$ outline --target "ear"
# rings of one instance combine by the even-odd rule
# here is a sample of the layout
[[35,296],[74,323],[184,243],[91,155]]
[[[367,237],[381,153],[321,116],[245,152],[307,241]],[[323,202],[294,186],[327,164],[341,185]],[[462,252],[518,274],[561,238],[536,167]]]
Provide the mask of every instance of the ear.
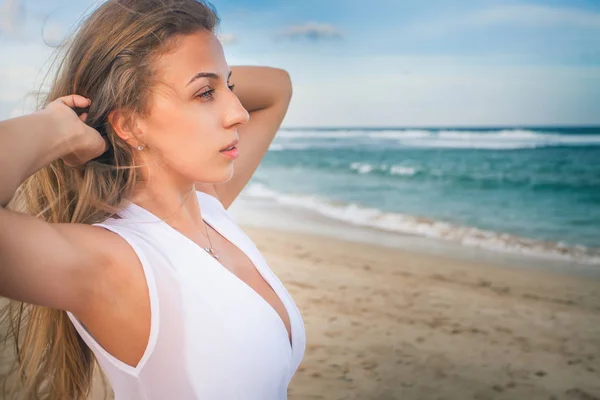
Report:
[[135,134],[135,124],[131,119],[129,115],[120,110],[113,110],[109,112],[107,119],[109,123],[117,135],[131,146],[135,148],[142,143],[138,140],[139,136]]

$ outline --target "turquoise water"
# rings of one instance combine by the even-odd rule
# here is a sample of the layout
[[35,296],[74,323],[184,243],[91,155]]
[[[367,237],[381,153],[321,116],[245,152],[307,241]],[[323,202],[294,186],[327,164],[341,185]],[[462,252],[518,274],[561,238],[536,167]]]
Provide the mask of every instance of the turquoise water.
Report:
[[538,128],[454,129],[281,129],[244,194],[311,209],[333,218],[357,225],[372,226],[391,231],[433,237],[491,249],[557,257],[573,258],[600,264],[600,128]]

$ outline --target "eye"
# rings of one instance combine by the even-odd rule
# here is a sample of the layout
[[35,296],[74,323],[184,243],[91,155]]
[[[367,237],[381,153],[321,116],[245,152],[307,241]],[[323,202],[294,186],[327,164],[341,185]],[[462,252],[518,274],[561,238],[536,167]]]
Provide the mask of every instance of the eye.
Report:
[[205,92],[204,92],[197,96],[195,97],[207,98],[212,99],[214,96],[213,91],[214,93],[215,89],[212,89]]
[[[196,97],[206,98],[209,99],[213,99],[214,97],[214,95],[215,89],[212,89],[205,92],[204,92],[197,96]],[[229,90],[233,91],[234,87],[235,89],[235,84],[231,85],[228,85]]]

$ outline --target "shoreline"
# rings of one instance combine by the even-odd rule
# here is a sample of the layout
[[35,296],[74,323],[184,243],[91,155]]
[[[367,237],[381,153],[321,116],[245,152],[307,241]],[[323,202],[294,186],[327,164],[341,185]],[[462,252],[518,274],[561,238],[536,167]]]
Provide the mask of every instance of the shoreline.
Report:
[[346,222],[327,217],[313,210],[300,207],[280,204],[269,200],[240,196],[228,209],[239,225],[257,228],[278,229],[286,232],[311,234],[331,238],[342,238],[349,241],[369,244],[425,254],[433,254],[458,260],[482,262],[499,266],[518,269],[527,268],[539,269],[571,275],[573,274],[590,278],[600,279],[600,265],[539,255],[522,254],[469,246],[446,240],[421,236],[398,233],[372,227],[354,225]]

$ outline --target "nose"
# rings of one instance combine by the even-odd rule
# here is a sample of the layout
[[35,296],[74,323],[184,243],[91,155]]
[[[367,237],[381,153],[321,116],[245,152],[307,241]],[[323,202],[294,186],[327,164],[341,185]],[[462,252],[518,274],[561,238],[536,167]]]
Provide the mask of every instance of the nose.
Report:
[[249,112],[244,108],[236,94],[231,91],[231,98],[230,107],[227,114],[226,119],[226,126],[229,127],[236,125],[240,125],[244,124],[248,122],[250,118]]

